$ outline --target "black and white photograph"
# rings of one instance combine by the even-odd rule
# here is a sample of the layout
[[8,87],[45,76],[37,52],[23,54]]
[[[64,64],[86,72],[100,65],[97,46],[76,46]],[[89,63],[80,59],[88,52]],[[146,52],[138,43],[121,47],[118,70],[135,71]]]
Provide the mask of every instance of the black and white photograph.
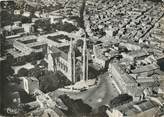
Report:
[[0,117],[164,117],[164,0],[0,0]]

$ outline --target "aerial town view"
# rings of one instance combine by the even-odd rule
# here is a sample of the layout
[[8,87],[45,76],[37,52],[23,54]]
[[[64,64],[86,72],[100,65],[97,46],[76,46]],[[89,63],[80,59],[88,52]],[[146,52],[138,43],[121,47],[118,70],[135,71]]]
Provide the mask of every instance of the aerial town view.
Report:
[[164,117],[164,0],[0,0],[0,17],[0,117]]

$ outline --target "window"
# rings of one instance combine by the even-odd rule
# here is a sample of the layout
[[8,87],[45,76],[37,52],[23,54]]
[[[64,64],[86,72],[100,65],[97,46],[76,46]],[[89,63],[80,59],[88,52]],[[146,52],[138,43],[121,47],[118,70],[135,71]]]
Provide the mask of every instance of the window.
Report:
[[68,72],[68,67],[66,65],[66,72]]

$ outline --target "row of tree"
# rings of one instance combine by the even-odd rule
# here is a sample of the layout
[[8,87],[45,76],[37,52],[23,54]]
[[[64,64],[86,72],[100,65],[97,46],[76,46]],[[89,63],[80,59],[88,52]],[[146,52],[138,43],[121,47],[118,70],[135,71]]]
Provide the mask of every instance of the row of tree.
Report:
[[40,85],[40,89],[44,92],[46,92],[53,91],[57,89],[65,86],[66,85],[72,84],[71,83],[61,72],[57,71],[55,73],[53,72],[47,71],[47,69],[46,69],[48,65],[46,61],[43,60],[39,63],[41,64],[35,64],[35,67],[30,69],[29,70],[25,68],[21,68],[18,72],[17,77],[25,77],[23,76],[32,77],[36,77],[39,81]]

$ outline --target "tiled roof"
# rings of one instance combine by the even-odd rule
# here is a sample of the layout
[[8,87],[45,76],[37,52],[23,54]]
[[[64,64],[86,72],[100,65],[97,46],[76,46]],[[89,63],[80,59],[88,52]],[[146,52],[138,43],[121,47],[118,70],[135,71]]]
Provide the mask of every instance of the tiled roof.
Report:
[[59,56],[66,60],[68,60],[68,55],[69,54],[65,53],[59,49],[53,46],[52,48],[51,46],[51,50],[54,54],[52,54],[52,56],[55,56],[55,54],[60,54],[59,55]]

